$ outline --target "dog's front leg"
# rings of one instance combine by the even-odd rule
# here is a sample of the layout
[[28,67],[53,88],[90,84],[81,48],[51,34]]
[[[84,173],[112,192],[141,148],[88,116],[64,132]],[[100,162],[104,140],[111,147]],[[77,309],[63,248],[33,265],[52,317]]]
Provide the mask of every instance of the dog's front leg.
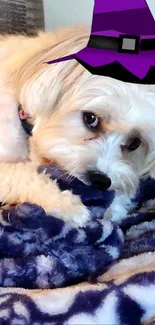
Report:
[[65,221],[69,222],[76,226],[82,226],[88,221],[89,217],[89,213],[86,207],[82,203],[79,197],[75,196],[69,191],[61,192],[55,182],[49,179],[46,175],[42,174],[38,174],[36,165],[32,163],[24,163],[12,163],[8,164],[2,163],[0,165],[0,202],[4,203],[15,204],[19,204],[25,202],[30,202],[42,206],[45,210],[47,214],[60,218]]
[[135,206],[135,205],[132,200],[135,195],[134,193],[133,196],[129,196],[128,194],[121,193],[117,193],[116,191],[115,197],[112,203],[105,213],[104,218],[104,220],[111,220],[119,224],[120,222],[128,216],[128,212],[132,210]]

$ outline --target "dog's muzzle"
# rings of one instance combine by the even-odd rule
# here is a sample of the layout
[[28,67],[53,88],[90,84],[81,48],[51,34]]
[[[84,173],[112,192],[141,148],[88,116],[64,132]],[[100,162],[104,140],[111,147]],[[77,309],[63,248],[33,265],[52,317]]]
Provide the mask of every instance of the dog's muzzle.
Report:
[[97,188],[102,190],[106,190],[106,189],[110,188],[111,184],[111,179],[105,174],[93,171],[89,171],[87,174],[88,179],[92,186],[96,187]]

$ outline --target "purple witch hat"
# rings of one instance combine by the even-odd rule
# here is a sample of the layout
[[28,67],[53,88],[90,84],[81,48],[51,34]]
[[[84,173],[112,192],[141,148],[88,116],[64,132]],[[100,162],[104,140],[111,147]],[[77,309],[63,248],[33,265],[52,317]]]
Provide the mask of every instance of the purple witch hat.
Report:
[[92,26],[90,38],[86,48],[75,54],[52,61],[48,62],[49,64],[72,59],[76,59],[88,70],[93,74],[108,76],[124,81],[133,83],[150,84],[155,84],[155,21],[153,17],[153,7],[151,8],[152,0],[96,0],[94,8]]

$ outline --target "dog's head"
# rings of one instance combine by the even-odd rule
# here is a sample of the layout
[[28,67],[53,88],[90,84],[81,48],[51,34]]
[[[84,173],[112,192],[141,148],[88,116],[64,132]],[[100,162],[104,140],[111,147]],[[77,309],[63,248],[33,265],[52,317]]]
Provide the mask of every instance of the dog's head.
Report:
[[101,76],[92,75],[74,60],[68,62],[64,62],[48,66],[42,63],[49,60],[54,50],[54,57],[62,56],[56,51],[57,46],[60,49],[64,48],[64,44],[58,45],[54,48],[37,55],[22,70],[21,74],[22,78],[20,94],[20,101],[26,109],[34,118],[34,123],[33,136],[31,140],[32,148],[36,151],[39,156],[51,161],[55,161],[70,173],[69,174],[77,177],[87,184],[91,183],[96,186],[103,189],[113,189],[130,193],[134,193],[139,183],[140,178],[148,174],[152,168],[155,156],[154,143],[155,113],[155,94],[153,93],[154,87],[148,86],[139,86],[125,83]]
[[127,193],[134,193],[139,183],[140,178],[146,175],[150,170],[150,165],[153,161],[155,156],[153,135],[155,122],[154,109],[155,97],[144,88],[133,85],[121,83],[111,79],[91,75],[86,71],[78,81],[65,92],[61,93],[56,105],[56,108],[50,117],[41,118],[37,120],[34,130],[33,142],[39,153],[48,160],[53,159],[64,168],[72,175],[77,177],[87,184],[91,183],[96,186],[102,189],[113,189],[123,191]]

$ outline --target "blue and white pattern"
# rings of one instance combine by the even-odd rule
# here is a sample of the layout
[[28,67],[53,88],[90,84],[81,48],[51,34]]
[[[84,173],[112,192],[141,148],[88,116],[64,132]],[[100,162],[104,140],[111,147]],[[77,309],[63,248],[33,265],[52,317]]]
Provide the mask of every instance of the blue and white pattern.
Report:
[[[92,216],[92,221],[84,228],[75,229],[62,221],[51,216],[47,216],[42,208],[26,202],[18,207],[1,208],[0,222],[0,325],[50,325],[104,324],[133,325],[146,324],[155,325],[155,222],[154,218],[155,212],[155,182],[151,180],[142,183],[135,200],[136,210],[118,226],[109,221],[103,221],[103,214],[112,201],[114,196],[113,192],[103,192],[86,186],[76,179],[71,180],[57,166],[46,166],[46,173],[53,179],[57,179],[58,184],[62,190],[71,189],[74,194],[81,195],[82,202],[90,209]],[[40,168],[41,173],[45,168]]]

